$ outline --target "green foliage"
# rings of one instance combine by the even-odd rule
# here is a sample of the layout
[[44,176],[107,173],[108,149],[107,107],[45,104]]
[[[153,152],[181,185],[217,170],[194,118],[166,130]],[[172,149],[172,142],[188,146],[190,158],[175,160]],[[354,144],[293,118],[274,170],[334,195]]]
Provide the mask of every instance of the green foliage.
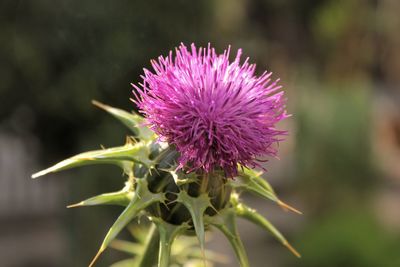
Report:
[[363,88],[364,84],[353,84],[352,86],[346,85],[337,85],[330,91],[322,93],[311,86],[300,100],[300,107],[297,113],[298,124],[297,163],[297,174],[301,181],[298,185],[305,195],[305,199],[309,201],[308,206],[316,212],[328,211],[333,206],[348,205],[349,198],[353,198],[355,203],[361,203],[360,199],[367,195],[375,183],[371,143],[371,114],[368,108],[372,105],[370,93]]
[[[369,213],[363,210],[341,210],[317,220],[316,220],[297,238],[302,241],[297,244],[302,251],[304,256],[300,262],[296,262],[297,266],[312,267],[318,267],[322,265],[328,267],[373,267],[378,266],[395,267],[400,265],[400,241],[398,234],[392,234],[383,230],[382,228]],[[292,266],[292,263],[287,266]]]

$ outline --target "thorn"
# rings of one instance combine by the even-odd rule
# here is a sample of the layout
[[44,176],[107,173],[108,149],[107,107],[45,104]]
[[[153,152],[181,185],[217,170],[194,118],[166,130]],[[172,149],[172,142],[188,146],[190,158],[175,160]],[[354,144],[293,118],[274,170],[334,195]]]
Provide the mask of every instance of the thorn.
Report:
[[[169,201],[168,204],[171,204],[179,202],[178,201],[176,198],[175,200]],[[166,201],[162,202],[166,207],[168,207],[165,202]],[[173,192],[168,192],[171,194],[173,194]]]
[[278,200],[277,203],[280,207],[287,211],[291,211],[300,215],[304,214],[300,211],[287,204],[280,200]]
[[208,207],[210,207],[217,213],[215,214],[220,214],[220,212],[214,207],[215,206],[211,204],[211,200],[210,202],[210,206]]
[[43,175],[42,173],[44,172],[41,171],[39,172],[38,172],[34,174],[31,175],[31,178],[34,179],[35,179]]
[[[166,203],[165,200],[164,201],[160,201],[161,204],[163,204],[165,208],[169,211],[171,211],[171,210]],[[172,203],[174,202],[169,202]],[[176,203],[176,200],[175,201]]]
[[98,101],[94,100],[92,100],[91,103],[96,106],[102,109],[106,109],[107,106],[104,104]]
[[105,247],[101,246],[99,250],[91,262],[88,267],[93,267],[95,263],[99,257],[102,253],[103,251],[104,253]]
[[287,241],[282,244],[289,249],[296,257],[301,258],[301,254],[295,249],[287,242]]
[[81,202],[74,204],[69,205],[65,208],[74,208],[79,207],[84,205],[84,203],[82,200]]

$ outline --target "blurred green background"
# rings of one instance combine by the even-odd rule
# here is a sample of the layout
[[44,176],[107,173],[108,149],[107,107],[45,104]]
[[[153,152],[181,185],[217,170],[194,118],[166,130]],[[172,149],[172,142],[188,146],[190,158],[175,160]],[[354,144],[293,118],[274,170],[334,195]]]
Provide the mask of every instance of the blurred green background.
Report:
[[[292,215],[250,196],[246,199],[280,228],[303,256],[299,261],[268,235],[249,224],[241,223],[240,227],[252,266],[361,267],[400,266],[400,0],[256,0],[94,1],[58,0],[13,1],[1,0],[0,5],[0,266],[11,267],[86,266],[96,251],[105,233],[119,212],[119,208],[102,207],[67,210],[65,206],[96,194],[120,188],[124,180],[119,170],[107,167],[95,167],[69,171],[32,181],[30,174],[81,151],[122,144],[127,131],[110,117],[92,106],[89,102],[94,99],[125,109],[133,109],[130,82],[139,83],[143,67],[150,68],[149,60],[166,53],[183,42],[206,46],[209,41],[220,52],[230,44],[234,49],[243,48],[245,55],[258,65],[258,72],[268,69],[281,79],[288,96],[288,111],[294,115],[279,126],[290,130],[287,141],[280,143],[280,160],[270,159],[266,176],[283,199],[303,211],[303,216]],[[227,254],[231,259],[230,263],[220,266],[238,266],[227,243],[217,235],[209,245],[211,249]],[[100,260],[97,266],[105,266],[127,255],[110,250]]]

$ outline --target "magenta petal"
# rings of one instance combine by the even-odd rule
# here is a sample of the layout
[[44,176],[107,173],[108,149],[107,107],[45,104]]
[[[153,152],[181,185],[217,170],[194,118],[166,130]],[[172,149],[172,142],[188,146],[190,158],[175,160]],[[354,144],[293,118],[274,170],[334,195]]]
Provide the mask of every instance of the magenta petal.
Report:
[[255,64],[249,64],[247,58],[244,63],[240,64],[241,50],[238,51],[234,61],[230,63],[229,58],[230,47],[222,54],[216,54],[215,49],[210,47],[197,49],[193,43],[190,50],[182,43],[175,51],[175,58],[171,51],[167,57],[159,56],[158,61],[152,60],[153,72],[145,69],[141,88],[135,87],[137,93],[136,102],[151,128],[159,135],[161,139],[173,144],[180,153],[179,164],[188,170],[204,170],[208,172],[218,167],[224,169],[227,176],[234,176],[237,172],[237,164],[249,167],[258,166],[257,158],[268,156],[276,156],[277,151],[271,144],[282,140],[285,131],[275,129],[275,124],[281,120],[288,117],[285,110],[285,99],[277,80],[270,82],[271,72],[264,72],[260,77],[255,75]]

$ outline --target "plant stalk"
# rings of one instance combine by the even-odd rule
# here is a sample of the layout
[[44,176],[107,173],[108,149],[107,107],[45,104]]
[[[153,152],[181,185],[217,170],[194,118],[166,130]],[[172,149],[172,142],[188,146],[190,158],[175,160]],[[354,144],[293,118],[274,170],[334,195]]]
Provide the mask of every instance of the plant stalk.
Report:
[[159,240],[159,233],[156,228],[157,227],[153,224],[152,223],[148,233],[148,237],[146,241],[146,246],[143,255],[140,256],[137,267],[152,267],[156,264],[157,260]]

